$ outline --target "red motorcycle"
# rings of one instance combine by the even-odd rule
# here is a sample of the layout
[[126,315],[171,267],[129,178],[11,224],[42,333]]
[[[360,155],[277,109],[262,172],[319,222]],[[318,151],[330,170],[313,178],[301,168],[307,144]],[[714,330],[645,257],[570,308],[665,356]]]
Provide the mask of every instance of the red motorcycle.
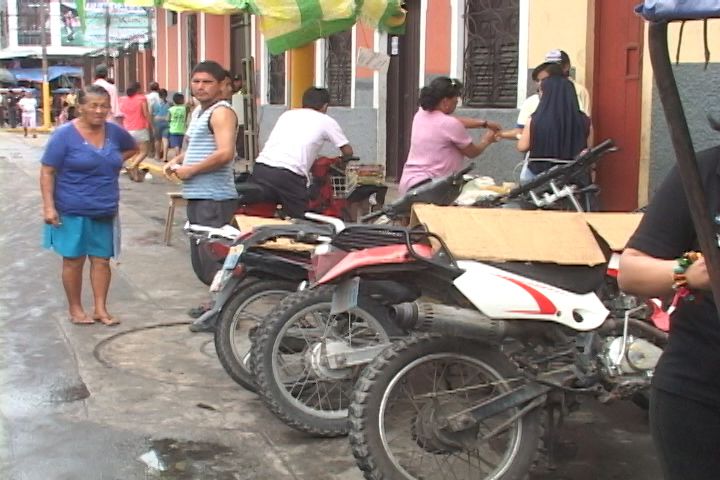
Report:
[[[349,221],[353,220],[350,210],[351,205],[368,200],[370,196],[375,195],[377,203],[383,205],[388,186],[375,184],[362,184],[356,181],[348,181],[348,163],[359,161],[358,157],[319,157],[314,163],[311,169],[312,181],[307,211]],[[262,186],[250,181],[250,172],[244,172],[236,176],[235,182],[239,197],[239,207],[235,214],[269,218],[284,217],[282,206],[268,200],[269,195]],[[220,269],[229,250],[227,242],[204,240],[200,245],[208,251],[217,266],[215,273]],[[197,277],[207,285],[211,284],[213,276],[207,276],[193,266]]]
[[[310,188],[310,199],[308,203],[308,211],[349,221],[353,220],[349,207],[353,204],[367,200],[371,195],[375,195],[378,203],[382,205],[388,188],[383,185],[364,185],[348,180],[348,163],[359,161],[358,157],[319,157],[311,168],[312,182]],[[250,181],[250,172],[245,172],[236,176],[236,187],[239,194],[240,207],[236,213],[247,215],[271,218],[284,216],[282,206],[267,200],[269,196],[261,186]]]

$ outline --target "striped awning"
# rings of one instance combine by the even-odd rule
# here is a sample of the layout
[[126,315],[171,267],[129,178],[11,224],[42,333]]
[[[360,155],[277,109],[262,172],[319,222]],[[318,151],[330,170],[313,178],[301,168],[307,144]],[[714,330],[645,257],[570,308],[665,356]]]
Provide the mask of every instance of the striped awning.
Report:
[[[404,26],[405,12],[402,6],[402,0],[113,0],[129,6],[158,7],[179,12],[191,11],[225,15],[247,12],[257,16],[269,50],[274,55],[289,49],[299,47],[319,38],[325,37],[350,28],[359,20],[375,29],[392,33],[402,33]],[[82,19],[85,0],[76,0],[79,13]]]

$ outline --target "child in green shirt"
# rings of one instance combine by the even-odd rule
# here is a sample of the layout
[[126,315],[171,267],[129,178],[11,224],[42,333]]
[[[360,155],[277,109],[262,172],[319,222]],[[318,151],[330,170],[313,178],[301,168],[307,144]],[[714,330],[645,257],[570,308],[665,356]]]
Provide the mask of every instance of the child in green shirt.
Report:
[[187,111],[184,102],[184,95],[180,93],[175,93],[173,96],[173,106],[169,108],[168,114],[169,118],[169,149],[173,152],[173,156],[178,155],[182,149],[183,141],[186,129],[186,123]]

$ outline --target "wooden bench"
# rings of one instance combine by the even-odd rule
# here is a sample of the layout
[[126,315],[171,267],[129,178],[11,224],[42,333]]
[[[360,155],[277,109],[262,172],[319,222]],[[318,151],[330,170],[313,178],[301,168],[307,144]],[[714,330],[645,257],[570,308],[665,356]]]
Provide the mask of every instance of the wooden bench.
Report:
[[183,198],[181,192],[168,192],[169,203],[168,210],[166,218],[164,236],[164,241],[165,245],[170,246],[171,242],[172,229],[174,220],[174,215],[176,206],[182,206],[187,205],[187,201]]

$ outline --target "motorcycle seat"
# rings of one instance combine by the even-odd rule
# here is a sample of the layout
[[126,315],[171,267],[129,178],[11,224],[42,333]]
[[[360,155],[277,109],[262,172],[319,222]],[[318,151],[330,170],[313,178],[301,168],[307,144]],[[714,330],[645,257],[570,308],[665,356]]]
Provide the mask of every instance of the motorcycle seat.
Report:
[[247,182],[235,184],[239,197],[239,202],[242,204],[249,204],[260,203],[268,201],[264,189],[258,184]]

